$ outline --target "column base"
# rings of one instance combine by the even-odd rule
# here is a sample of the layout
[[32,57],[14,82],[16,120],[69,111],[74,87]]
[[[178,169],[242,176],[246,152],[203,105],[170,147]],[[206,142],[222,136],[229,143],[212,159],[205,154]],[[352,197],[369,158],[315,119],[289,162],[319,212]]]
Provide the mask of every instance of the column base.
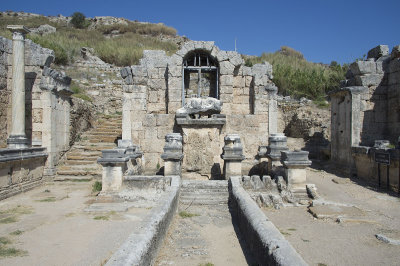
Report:
[[8,139],[7,140],[8,148],[13,149],[19,149],[28,148],[29,146],[29,141],[25,136],[21,135],[10,135]]

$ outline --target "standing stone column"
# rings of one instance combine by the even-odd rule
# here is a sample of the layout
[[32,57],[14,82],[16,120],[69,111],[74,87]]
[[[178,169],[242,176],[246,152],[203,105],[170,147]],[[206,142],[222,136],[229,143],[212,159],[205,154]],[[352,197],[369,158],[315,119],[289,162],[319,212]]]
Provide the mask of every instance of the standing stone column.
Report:
[[243,154],[243,147],[241,143],[240,136],[237,134],[227,134],[224,139],[225,144],[223,148],[223,153],[221,157],[224,161],[224,173],[225,179],[229,179],[229,177],[234,176],[242,176],[241,169],[242,171],[241,162],[246,158]]
[[28,147],[29,141],[26,136],[25,129],[25,47],[25,34],[29,33],[29,30],[25,27],[21,25],[11,25],[6,27],[13,33],[13,55],[12,78],[12,117],[11,132],[7,140],[8,148],[15,148],[19,149]]
[[183,158],[182,137],[179,133],[170,133],[165,136],[165,140],[164,153],[160,156],[164,161],[164,176],[178,175],[181,176],[181,162]]
[[274,172],[277,168],[282,166],[281,161],[280,163],[281,155],[281,151],[286,151],[288,150],[287,143],[287,137],[282,133],[274,133],[269,136],[269,143],[267,156],[268,158],[268,173],[270,174]]

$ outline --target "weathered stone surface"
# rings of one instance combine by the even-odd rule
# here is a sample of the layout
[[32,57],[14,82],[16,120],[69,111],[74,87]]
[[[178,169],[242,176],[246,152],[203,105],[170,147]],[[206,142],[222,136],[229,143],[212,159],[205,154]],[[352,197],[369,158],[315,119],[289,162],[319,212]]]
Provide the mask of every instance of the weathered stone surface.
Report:
[[393,47],[390,57],[391,55],[391,59],[399,58],[400,56],[400,45],[395,46]]
[[374,61],[356,61],[350,65],[350,69],[353,75],[357,75],[372,74],[376,73],[376,66]]
[[204,115],[220,113],[221,112],[222,102],[219,100],[214,98],[208,97],[206,98],[193,98],[187,99],[185,106],[177,110],[176,114],[202,114]]
[[374,48],[369,51],[368,52],[367,58],[372,58],[376,59],[382,56],[385,56],[389,54],[389,47],[386,45],[378,45],[378,46]]
[[30,28],[31,33],[38,34],[44,36],[49,34],[54,33],[56,32],[56,28],[50,25],[46,24],[42,25],[41,25],[37,28]]

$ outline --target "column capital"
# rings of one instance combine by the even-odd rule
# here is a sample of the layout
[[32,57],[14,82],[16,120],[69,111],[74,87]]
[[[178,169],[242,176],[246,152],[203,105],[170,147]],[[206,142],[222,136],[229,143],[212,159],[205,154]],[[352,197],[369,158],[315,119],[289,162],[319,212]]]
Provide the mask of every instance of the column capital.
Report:
[[31,31],[28,28],[23,25],[8,25],[7,28],[8,29],[13,33],[13,40],[23,40],[26,34],[27,34]]

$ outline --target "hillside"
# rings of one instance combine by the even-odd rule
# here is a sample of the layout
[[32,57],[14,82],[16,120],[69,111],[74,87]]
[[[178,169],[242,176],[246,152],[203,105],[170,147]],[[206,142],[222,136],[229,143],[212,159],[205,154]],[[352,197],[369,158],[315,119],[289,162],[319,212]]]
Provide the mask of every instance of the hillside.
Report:
[[[82,57],[81,52],[82,47],[92,47],[92,53],[106,63],[118,66],[124,66],[137,64],[142,55],[143,50],[163,50],[170,54],[174,53],[187,38],[177,35],[177,30],[160,23],[156,24],[144,22],[132,21],[124,18],[102,17],[86,18],[81,28],[74,27],[71,22],[71,17],[59,16],[46,16],[30,13],[6,11],[0,13],[0,35],[11,39],[11,34],[5,27],[11,24],[23,24],[32,29],[32,33],[28,34],[28,38],[44,47],[49,48],[55,51],[56,59],[55,63],[60,66],[71,65]],[[319,106],[326,106],[326,93],[337,88],[341,79],[343,80],[348,67],[340,65],[333,61],[331,65],[318,64],[307,61],[301,53],[289,47],[282,46],[280,51],[272,53],[264,53],[260,56],[243,56],[248,66],[266,61],[272,64],[274,76],[273,80],[279,89],[279,94],[297,99],[304,97],[314,100]]]
[[[82,47],[89,47],[93,48],[96,55],[105,62],[119,66],[131,65],[137,63],[142,56],[142,51],[146,49],[154,50],[159,49],[164,50],[168,53],[172,53],[176,51],[180,42],[185,39],[176,35],[176,30],[161,23],[156,24],[132,21],[123,18],[103,17],[86,18],[86,27],[81,29],[73,27],[71,23],[71,17],[57,16],[46,16],[29,13],[7,11],[9,12],[0,12],[0,35],[11,39],[11,34],[6,28],[7,25],[16,24],[22,24],[34,30],[27,37],[42,46],[54,50],[56,55],[56,64],[64,65],[73,63],[79,55]],[[44,31],[36,30],[40,25],[50,25]]]

